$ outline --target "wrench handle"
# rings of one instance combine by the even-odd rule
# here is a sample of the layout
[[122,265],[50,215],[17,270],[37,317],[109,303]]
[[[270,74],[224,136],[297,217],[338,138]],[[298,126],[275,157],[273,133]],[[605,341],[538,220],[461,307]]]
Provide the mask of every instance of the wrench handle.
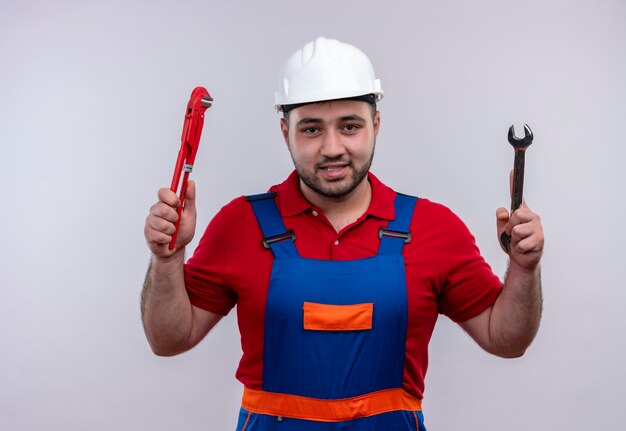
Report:
[[174,250],[176,242],[181,219],[184,206],[187,187],[188,182],[189,172],[185,172],[182,183],[181,190],[179,198],[180,201],[177,211],[178,218],[175,224],[175,231],[172,236],[172,239],[169,245],[169,250]]
[[513,183],[513,187],[511,201],[511,214],[520,207],[523,201],[524,170],[525,162],[525,148],[520,149],[516,149],[515,152],[514,164]]
[[[524,168],[525,164],[525,152],[526,148],[516,148],[515,153],[513,175],[513,182],[511,194],[511,214],[520,207],[523,201]],[[505,232],[503,232],[500,237],[501,241],[508,253],[510,253],[510,245],[511,237]]]

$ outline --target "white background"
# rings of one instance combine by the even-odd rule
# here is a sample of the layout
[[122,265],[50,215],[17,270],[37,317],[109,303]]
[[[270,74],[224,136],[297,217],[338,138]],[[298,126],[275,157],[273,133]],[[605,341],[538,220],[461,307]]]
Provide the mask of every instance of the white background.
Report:
[[465,220],[494,271],[503,276],[507,263],[495,236],[495,209],[509,204],[508,177],[514,154],[506,139],[508,125],[531,125],[536,140],[527,152],[525,196],[530,206],[542,215],[547,240],[543,264],[545,305],[541,333],[523,358],[505,361],[482,352],[458,327],[441,317],[433,337],[424,406],[428,430],[615,430],[623,428],[625,332],[624,222],[626,82],[626,0],[328,1],[1,1],[0,6],[0,176],[2,187],[0,267],[0,429],[5,430],[233,430],[242,389],[234,376],[240,352],[234,312],[195,349],[176,358],[153,357],[143,335],[139,314],[139,295],[149,256],[143,237],[143,222],[158,188],[169,185],[179,144],[184,109],[193,87],[204,84],[216,99],[208,113],[194,176],[198,186],[199,224],[194,246],[208,221],[220,207],[238,195],[262,192],[288,175],[292,168],[272,106],[279,66],[298,47],[322,34],[354,44],[370,55],[385,92],[374,172],[395,189],[445,203]]

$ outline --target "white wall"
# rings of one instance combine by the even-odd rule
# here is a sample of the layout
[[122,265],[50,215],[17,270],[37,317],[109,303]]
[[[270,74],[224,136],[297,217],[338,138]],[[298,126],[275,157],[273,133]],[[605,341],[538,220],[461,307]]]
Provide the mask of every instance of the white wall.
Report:
[[624,197],[626,152],[623,125],[626,114],[626,2],[622,0],[437,1],[165,1],[1,1],[0,5],[0,172],[2,188],[0,218],[0,426],[4,430],[170,430],[233,430],[242,387],[233,377],[240,353],[234,312],[199,347],[175,359],[153,357],[141,331],[138,300],[149,256],[143,237],[143,221],[159,187],[169,185],[179,142],[184,108],[193,87],[204,84],[214,96],[193,175],[199,188],[199,237],[210,217],[234,196],[262,191],[283,179],[293,168],[278,131],[278,118],[271,105],[279,65],[299,46],[321,34],[358,45],[372,58],[385,92],[374,172],[395,188],[447,204],[467,222],[493,269],[503,275],[507,264],[495,237],[495,208],[509,205],[507,178],[514,154],[505,137],[509,124],[529,123],[537,136],[527,155],[525,198],[543,217],[547,241],[543,267],[545,314],[537,340],[521,360],[502,360],[485,354],[457,327],[442,317],[434,334],[425,400],[426,425],[432,430],[615,430],[621,426],[625,356]]

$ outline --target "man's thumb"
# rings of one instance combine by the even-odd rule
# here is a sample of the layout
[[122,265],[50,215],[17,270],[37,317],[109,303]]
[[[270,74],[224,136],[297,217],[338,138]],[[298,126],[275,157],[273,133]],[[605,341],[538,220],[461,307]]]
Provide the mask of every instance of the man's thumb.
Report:
[[497,209],[496,214],[497,231],[499,235],[500,234],[505,230],[505,227],[509,220],[510,215],[509,214],[508,210],[502,207]]
[[196,189],[194,180],[188,180],[187,187],[185,197],[185,210],[195,212],[195,205]]

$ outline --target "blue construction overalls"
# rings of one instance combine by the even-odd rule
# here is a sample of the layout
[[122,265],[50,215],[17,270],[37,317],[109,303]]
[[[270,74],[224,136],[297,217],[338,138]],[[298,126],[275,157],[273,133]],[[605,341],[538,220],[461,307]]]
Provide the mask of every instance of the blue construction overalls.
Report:
[[245,388],[237,431],[281,430],[316,431],[344,430],[348,431],[382,430],[425,431],[420,400],[402,390],[407,326],[407,292],[402,252],[405,242],[410,240],[409,228],[416,198],[398,194],[395,203],[395,219],[380,231],[380,247],[377,255],[370,258],[345,261],[327,261],[301,258],[294,245],[295,235],[286,229],[273,198],[273,193],[248,197],[264,236],[264,245],[274,253],[274,260],[268,293],[264,326],[263,386],[261,391]]

